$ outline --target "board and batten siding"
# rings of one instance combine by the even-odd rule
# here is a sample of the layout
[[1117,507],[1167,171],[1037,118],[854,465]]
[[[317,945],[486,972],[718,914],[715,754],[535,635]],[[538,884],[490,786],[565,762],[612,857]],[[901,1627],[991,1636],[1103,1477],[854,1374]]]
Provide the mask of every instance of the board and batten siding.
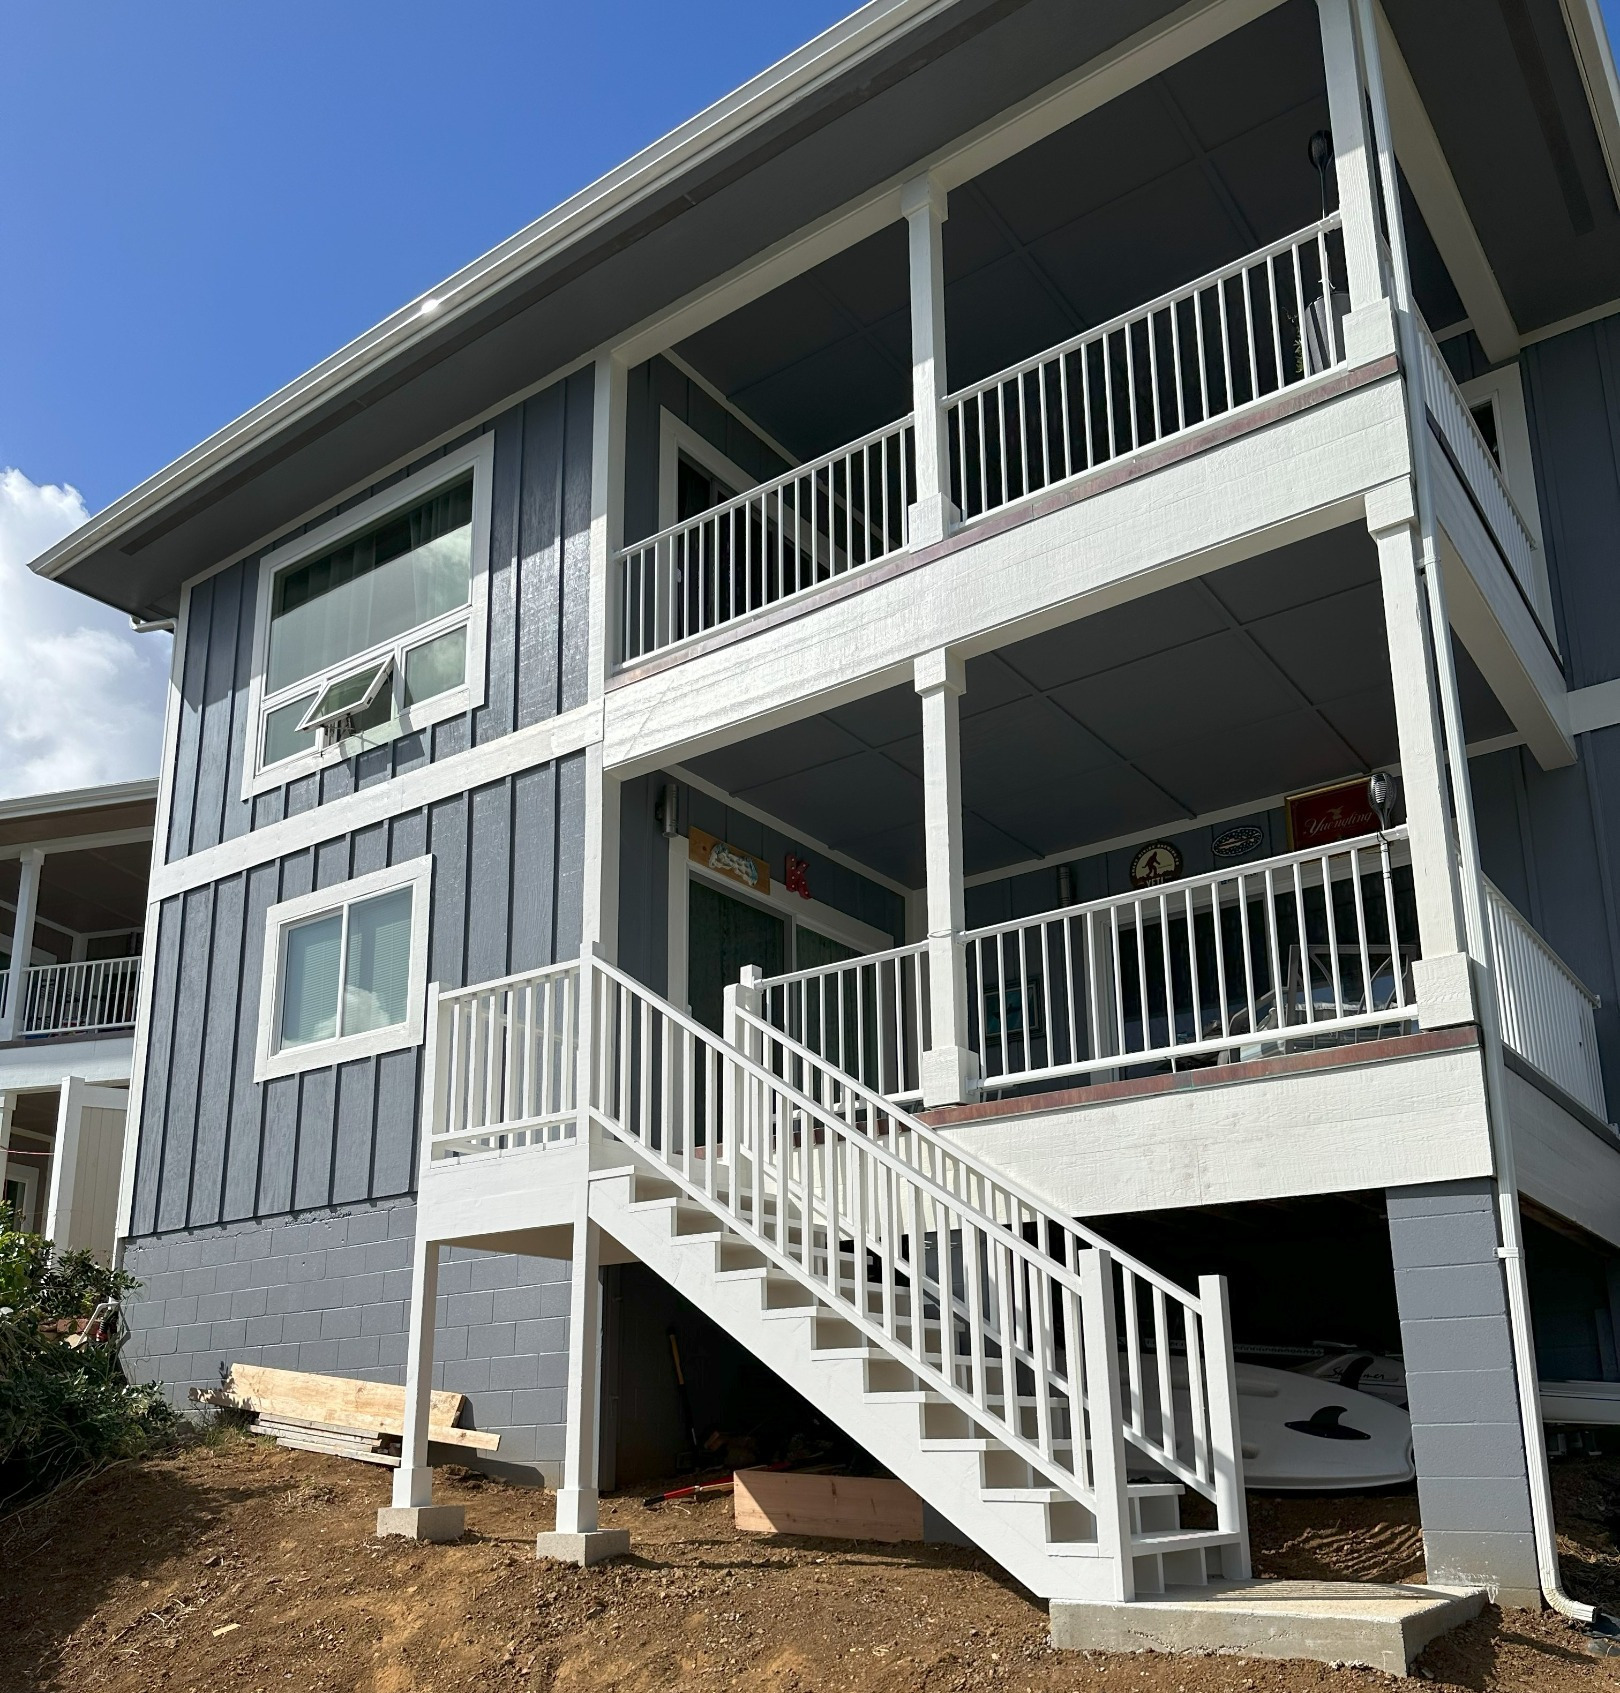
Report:
[[149,1034],[131,1230],[134,1237],[410,1194],[416,1185],[422,1054],[420,1046],[258,1083],[253,1078],[267,910],[279,901],[431,853],[433,860],[428,976],[447,990],[577,955],[583,905],[584,754],[573,754],[169,898],[160,907],[155,938]]
[[177,739],[165,861],[176,860],[462,751],[584,703],[587,696],[590,497],[594,373],[585,368],[279,537],[277,545],[327,521],[483,433],[495,440],[490,526],[488,643],[485,704],[466,714],[244,800],[243,769],[261,556],[256,555],[218,571],[192,585],[180,665]]

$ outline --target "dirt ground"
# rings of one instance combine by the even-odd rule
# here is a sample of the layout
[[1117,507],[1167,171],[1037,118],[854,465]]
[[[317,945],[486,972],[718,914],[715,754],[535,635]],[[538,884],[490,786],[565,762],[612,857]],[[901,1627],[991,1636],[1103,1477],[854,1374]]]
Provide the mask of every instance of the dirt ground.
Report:
[[[552,1525],[552,1496],[442,1471],[439,1498],[466,1505],[469,1536],[446,1548],[374,1539],[374,1510],[387,1499],[388,1472],[232,1434],[158,1461],[114,1469],[0,1525],[0,1689],[77,1693],[278,1693],[592,1693],[596,1690],[745,1689],[784,1693],[985,1689],[1050,1693],[1271,1693],[1292,1688],[1344,1693],[1392,1684],[1376,1671],[1236,1659],[1053,1653],[1042,1609],[978,1555],[959,1549],[789,1540],[738,1534],[727,1499],[647,1511],[636,1497],[604,1501],[604,1524],[632,1530],[634,1556],[586,1571],[534,1561],[533,1534]],[[1253,1499],[1252,1520],[1259,1573],[1395,1579],[1422,1571],[1414,1498],[1395,1495],[1353,1501]],[[1421,1673],[1440,1686],[1506,1693],[1620,1688],[1620,1660],[1586,1656],[1579,1634],[1551,1616],[1493,1612],[1429,1649]],[[1620,1461],[1597,1459],[1558,1470],[1568,1582],[1584,1596],[1620,1608]]]

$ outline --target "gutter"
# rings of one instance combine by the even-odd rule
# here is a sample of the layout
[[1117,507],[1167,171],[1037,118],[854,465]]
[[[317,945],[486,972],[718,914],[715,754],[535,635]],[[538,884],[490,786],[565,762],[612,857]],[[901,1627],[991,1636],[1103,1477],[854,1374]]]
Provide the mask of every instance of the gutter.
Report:
[[223,469],[333,397],[361,383],[396,358],[484,304],[500,290],[602,229],[611,219],[677,182],[680,176],[779,115],[904,32],[949,9],[957,0],[869,0],[868,4],[582,190],[442,283],[403,307],[132,490],[33,561],[33,571],[54,580],[168,504],[186,496],[207,474]]

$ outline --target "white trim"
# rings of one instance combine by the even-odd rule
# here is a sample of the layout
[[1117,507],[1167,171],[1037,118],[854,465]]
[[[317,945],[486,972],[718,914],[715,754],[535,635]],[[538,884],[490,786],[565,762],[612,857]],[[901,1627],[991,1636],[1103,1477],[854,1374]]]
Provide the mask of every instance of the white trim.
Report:
[[1564,18],[1602,150],[1612,190],[1620,200],[1620,84],[1599,0],[1561,0]]
[[[154,840],[154,828],[150,825],[83,836],[34,840],[0,845],[0,862],[16,858],[29,851],[37,851],[46,856],[58,856]],[[62,928],[59,924],[47,923],[54,928]]]
[[0,799],[0,822],[81,810],[96,810],[157,799],[160,785],[159,778],[153,777],[125,783]]
[[[747,817],[761,823],[805,847],[904,898],[915,891],[882,872],[878,871],[746,800],[729,793],[717,784],[698,775],[677,762],[664,767],[670,776]],[[819,714],[807,711],[806,717]]]
[[1521,338],[1521,348],[1537,344],[1593,324],[1620,313],[1620,298],[1616,298],[1542,327],[1525,332]]
[[[433,861],[431,854],[272,905],[266,915],[262,956],[260,998],[254,1071],[256,1082],[420,1045],[424,1039],[428,941]],[[275,1034],[280,1014],[285,936],[292,927],[324,915],[341,913],[358,902],[404,887],[412,890],[411,943],[406,1019],[401,1023],[352,1035],[342,1035],[280,1050],[275,1049]],[[337,992],[341,1007],[343,991],[341,967]]]
[[798,457],[767,432],[714,384],[672,348],[666,348],[658,355],[729,414],[790,468],[797,466],[801,461]]
[[659,407],[658,533],[677,523],[678,493],[678,460],[683,454],[712,476],[731,486],[733,494],[740,494],[758,485],[758,481],[668,408]]
[[[494,450],[494,435],[486,433],[349,510],[261,555],[256,594],[252,670],[249,685],[241,797],[244,801],[346,759],[364,749],[460,715],[485,703],[490,533]],[[324,673],[301,679],[267,696],[265,689],[271,603],[275,576],[302,561],[340,545],[344,539],[462,479],[471,471],[473,478],[471,580],[467,607],[428,622],[364,653],[348,655]],[[424,702],[414,710],[401,707],[388,725],[341,742],[299,753],[268,766],[261,765],[264,728],[268,713],[352,668],[362,667],[383,653],[398,654],[424,640],[464,625],[467,631],[466,676],[462,685]],[[396,701],[402,701],[404,664],[396,661],[393,687]]]
[[1538,608],[1550,636],[1552,632],[1551,605],[1531,439],[1521,373],[1517,363],[1509,363],[1458,386],[1470,408],[1490,401],[1495,413],[1502,472],[1515,506],[1525,521],[1535,550],[1538,578]]
[[538,767],[602,742],[603,709],[600,701],[570,710],[448,757],[427,763],[343,797],[225,841],[171,863],[154,865],[148,893],[156,902],[398,816],[524,770]]
[[1620,725],[1620,679],[1612,679],[1571,691],[1568,698],[1572,732],[1576,734],[1588,733]]
[[1476,336],[1493,363],[1514,357],[1520,344],[1519,331],[1458,188],[1443,149],[1382,7],[1375,4],[1378,52],[1399,162],[1455,285]]

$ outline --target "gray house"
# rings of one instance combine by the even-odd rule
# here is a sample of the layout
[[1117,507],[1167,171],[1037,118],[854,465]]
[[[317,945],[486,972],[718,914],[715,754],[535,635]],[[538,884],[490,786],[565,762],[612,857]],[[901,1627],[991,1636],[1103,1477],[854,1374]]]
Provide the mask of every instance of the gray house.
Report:
[[1389,1481],[1416,1475],[1431,1580],[1529,1604],[1560,1595],[1540,1394],[1591,1409],[1620,1374],[1613,1278],[1620,1241],[1616,872],[1620,822],[1620,626],[1609,552],[1620,514],[1613,394],[1620,367],[1620,97],[1595,0],[875,1],[419,299],[130,493],[35,563],[41,573],[176,632],[119,1221],[138,1369],[183,1393],[237,1359],[408,1382],[411,1411],[393,1525],[447,1533],[426,1462],[427,1385],[465,1390],[507,1464],[559,1482],[564,1551],[598,1556],[597,1486],[673,1468],[687,1440],[668,1373],[667,1330],[703,1361],[702,1426],[813,1416],[842,1431],[1043,1599],[1063,1640],[1104,1642],[1131,1608],[1249,1575],[1244,1487],[1341,1474],[1297,1464],[1254,1376],[1328,1339],[1404,1370]]

